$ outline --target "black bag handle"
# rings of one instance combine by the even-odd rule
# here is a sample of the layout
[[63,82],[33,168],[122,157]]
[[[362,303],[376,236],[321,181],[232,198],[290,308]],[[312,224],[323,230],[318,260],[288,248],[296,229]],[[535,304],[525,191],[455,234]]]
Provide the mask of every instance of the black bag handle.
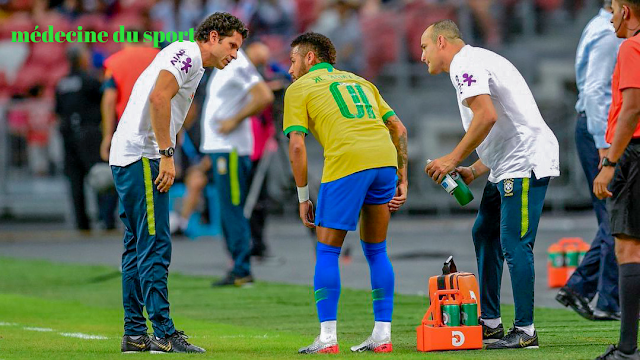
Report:
[[453,259],[453,256],[449,256],[447,260],[444,263],[442,270],[442,274],[444,275],[448,275],[448,274],[457,272],[457,268]]

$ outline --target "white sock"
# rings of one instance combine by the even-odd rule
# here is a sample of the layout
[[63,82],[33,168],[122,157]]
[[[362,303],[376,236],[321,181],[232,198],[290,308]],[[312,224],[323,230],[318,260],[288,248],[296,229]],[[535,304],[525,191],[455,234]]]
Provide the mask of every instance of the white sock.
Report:
[[129,337],[133,340],[137,340],[141,338],[143,336],[141,335],[134,335],[136,336],[131,336]]
[[523,331],[529,336],[533,336],[535,331],[535,329],[534,324],[532,324],[528,326],[516,326],[516,328]]
[[498,327],[502,322],[501,317],[494,319],[486,319],[482,318],[481,321],[482,323],[490,328],[494,329]]
[[379,342],[385,341],[389,341],[391,336],[391,322],[385,322],[375,321],[374,328],[372,332],[372,337],[374,341]]
[[182,217],[180,217],[180,219],[179,226],[182,231],[184,231],[186,230],[188,226],[189,220]]
[[333,320],[335,321],[327,321],[321,322],[321,326],[320,341],[325,342],[333,342],[337,341],[337,321]]

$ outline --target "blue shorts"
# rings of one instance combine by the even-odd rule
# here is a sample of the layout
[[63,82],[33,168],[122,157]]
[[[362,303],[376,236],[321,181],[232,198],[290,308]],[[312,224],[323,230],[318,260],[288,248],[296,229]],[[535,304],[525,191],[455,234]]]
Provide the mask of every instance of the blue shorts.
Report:
[[318,196],[317,210],[315,216],[315,225],[328,228],[352,231],[356,229],[361,208],[364,204],[373,205],[386,204],[394,197],[397,184],[397,171],[395,167],[385,167],[364,170],[333,181],[321,184]]

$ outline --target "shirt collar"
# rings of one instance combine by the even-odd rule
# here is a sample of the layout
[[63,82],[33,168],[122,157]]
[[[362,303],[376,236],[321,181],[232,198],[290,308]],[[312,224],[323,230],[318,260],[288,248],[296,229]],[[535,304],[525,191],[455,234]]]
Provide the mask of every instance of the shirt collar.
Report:
[[607,20],[611,20],[611,19],[613,15],[612,13],[608,11],[603,8],[602,7],[599,11],[599,16],[604,18]]
[[326,69],[330,72],[332,72],[334,68],[333,65],[330,64],[326,62],[322,62],[322,63],[315,64],[315,65],[311,67],[309,71],[313,71],[322,69]]

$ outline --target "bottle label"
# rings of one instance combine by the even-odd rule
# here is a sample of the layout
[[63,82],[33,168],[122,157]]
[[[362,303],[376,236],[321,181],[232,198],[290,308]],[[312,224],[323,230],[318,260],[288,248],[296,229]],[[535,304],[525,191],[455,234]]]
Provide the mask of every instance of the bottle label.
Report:
[[451,176],[447,174],[441,183],[441,186],[450,194],[452,194],[454,190],[458,187],[458,185],[455,180],[453,180]]

